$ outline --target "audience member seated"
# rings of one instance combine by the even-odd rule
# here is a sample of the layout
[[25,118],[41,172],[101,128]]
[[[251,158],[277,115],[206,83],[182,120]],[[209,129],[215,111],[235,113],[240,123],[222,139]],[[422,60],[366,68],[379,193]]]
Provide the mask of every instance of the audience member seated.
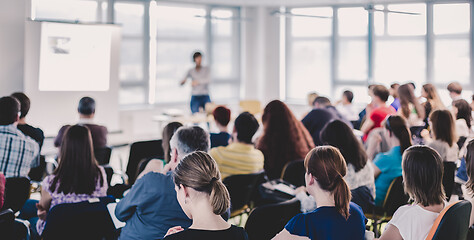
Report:
[[310,108],[306,110],[302,116],[303,118],[313,109],[313,105],[314,101],[319,95],[318,93],[314,92],[309,92],[307,95],[307,109],[308,107]]
[[323,143],[338,148],[345,160],[347,165],[347,174],[343,177],[352,192],[353,191],[364,186],[368,192],[358,193],[361,199],[353,199],[351,200],[363,208],[366,207],[373,206],[375,193],[374,174],[373,166],[367,162],[368,158],[362,144],[353,133],[352,129],[343,122],[339,120],[335,120],[325,126],[321,133],[321,139]]
[[424,121],[425,117],[425,109],[424,109],[415,95],[413,85],[408,83],[401,85],[398,89],[398,94],[400,101],[400,106],[397,112],[401,115],[407,120],[409,127],[419,126],[423,126],[425,125]]
[[370,96],[372,100],[371,101],[371,102],[367,104],[366,108],[363,109],[359,114],[359,118],[356,124],[356,126],[354,126],[354,128],[360,130],[361,127],[366,120],[367,118],[367,110],[371,110],[372,109],[374,104],[373,103],[373,87],[377,86],[373,84],[369,84],[371,85],[368,85],[368,96]]
[[229,140],[231,136],[228,132],[227,126],[230,121],[231,117],[231,110],[223,106],[219,106],[213,111],[213,115],[216,125],[220,132],[218,133],[211,133],[210,135],[211,147],[212,148],[220,146],[227,146],[229,142]]
[[391,84],[389,89],[389,93],[393,98],[393,102],[389,105],[392,106],[397,112],[400,106],[400,101],[398,93],[398,89],[400,86],[400,84],[396,83],[392,83],[394,84]]
[[427,145],[437,151],[443,161],[452,162],[456,162],[458,159],[458,155],[459,149],[456,143],[457,139],[455,131],[454,121],[451,113],[447,110],[434,110],[429,117],[430,121],[429,122],[431,130],[431,134],[434,139],[431,138],[427,130],[423,130],[422,135]]
[[463,89],[461,84],[458,82],[451,82],[447,87],[447,89],[451,98],[453,102],[457,100],[462,99],[462,95],[461,97],[462,91]]
[[257,143],[257,148],[264,154],[264,169],[269,179],[277,179],[281,177],[281,174],[284,167],[288,162],[303,159],[306,155],[314,146],[314,144],[310,134],[301,122],[297,120],[289,108],[282,102],[278,100],[273,100],[265,108],[262,117],[263,127],[263,132]]
[[202,239],[221,239],[244,240],[249,239],[243,228],[232,225],[224,220],[221,215],[225,213],[230,206],[230,197],[226,187],[222,182],[218,167],[215,161],[206,153],[201,151],[198,151],[187,155],[180,161],[176,168],[173,176],[177,198],[179,204],[188,218],[192,219],[192,224],[188,229],[184,230],[182,226],[178,226],[170,228],[165,239],[170,240],[177,239],[181,240]]
[[245,174],[255,173],[263,169],[264,163],[264,158],[263,153],[255,148],[252,142],[252,137],[259,128],[259,124],[253,115],[247,112],[243,112],[237,117],[234,124],[234,129],[232,135],[232,143],[225,147],[219,147],[211,149],[210,154],[217,162],[222,178],[225,178],[230,175]]
[[3,173],[6,178],[15,177],[27,177],[31,168],[39,165],[39,145],[31,138],[24,135],[16,126],[20,115],[20,103],[15,98],[7,96],[0,98],[0,157],[0,172]]
[[457,100],[453,101],[451,111],[456,120],[455,122],[456,128],[456,132],[459,138],[460,137],[467,137],[471,136],[472,131],[471,129],[472,113],[471,115],[472,110],[469,104],[466,100],[462,99]]
[[13,97],[17,99],[20,103],[20,109],[21,114],[17,126],[18,129],[23,132],[23,134],[32,138],[39,144],[39,146],[40,152],[44,141],[44,135],[43,131],[39,128],[36,128],[26,123],[26,116],[28,113],[30,109],[31,104],[30,100],[24,93],[20,92],[16,92],[11,95]]
[[389,92],[385,86],[381,85],[376,85],[371,89],[372,95],[372,102],[368,105],[366,109],[367,113],[367,118],[361,127],[361,131],[365,134],[363,140],[366,141],[369,133],[374,129],[380,127],[383,120],[388,116],[396,113],[394,108],[385,104],[389,96]]
[[433,84],[423,84],[421,91],[421,96],[427,100],[421,105],[425,108],[425,123],[428,124],[428,118],[431,112],[435,110],[444,109],[446,108],[440,98],[436,88]]
[[313,110],[304,117],[302,121],[303,124],[311,135],[316,146],[317,145],[322,145],[320,138],[320,132],[323,127],[328,123],[334,120],[341,120],[345,121],[348,125],[352,126],[352,124],[345,119],[331,104],[330,100],[325,97],[317,97],[313,104]]
[[[471,202],[474,206],[474,140],[471,140],[467,145],[467,149],[465,159],[466,166],[466,170],[468,177],[468,181],[466,182],[466,186],[469,192],[471,198]],[[469,226],[473,226],[474,222],[474,207],[471,211],[470,223]]]
[[[94,123],[94,119],[96,107],[96,104],[94,99],[90,97],[84,97],[80,99],[78,107],[79,119],[78,124],[85,125],[90,131],[92,136],[93,148],[104,148],[107,144],[107,134],[108,132],[105,126],[98,125]],[[54,141],[54,145],[57,147],[61,146],[63,136],[65,131],[70,125],[64,125],[59,131]]]
[[299,239],[302,237],[321,240],[344,240],[348,239],[359,240],[363,240],[365,235],[365,229],[366,219],[360,207],[356,204],[350,202],[351,197],[351,193],[349,188],[343,177],[346,173],[347,169],[344,158],[337,148],[330,146],[320,146],[312,150],[306,157],[304,163],[306,171],[305,178],[307,191],[315,200],[317,207],[314,211],[297,215],[290,220],[282,231],[272,239],[278,240],[281,239]]
[[345,92],[344,90],[342,97],[340,101],[336,106],[336,108],[341,115],[342,115],[342,117],[349,121],[357,121],[359,117],[352,103],[354,96],[352,91],[346,90]]
[[171,161],[164,168],[162,173],[150,172],[146,174],[135,182],[129,192],[117,205],[115,212],[116,217],[122,221],[127,223],[122,229],[119,239],[162,239],[170,228],[180,226],[186,229],[191,225],[191,221],[183,211],[178,202],[176,196],[175,185],[173,181],[173,174],[176,167],[184,156],[195,151],[208,151],[210,143],[209,134],[200,127],[195,126],[193,127],[182,127],[177,130],[171,139],[170,143],[171,151]]
[[[32,232],[36,231],[40,236],[46,223],[45,220],[50,209],[58,204],[82,202],[92,198],[102,197],[106,196],[108,186],[105,171],[103,167],[99,166],[94,156],[91,134],[87,127],[79,125],[74,125],[69,127],[65,130],[63,143],[60,148],[59,159],[58,157],[59,164],[55,171],[44,179],[41,185],[41,198],[38,204],[36,202],[38,220],[35,225],[35,220],[31,220],[32,226]],[[26,203],[32,204],[33,200]]]
[[447,205],[442,183],[443,173],[443,165],[442,160],[436,151],[426,146],[414,146],[407,149],[404,154],[402,163],[404,188],[406,192],[414,202],[411,204],[400,207],[394,214],[387,226],[380,239],[381,240],[426,239],[432,226],[439,214]]
[[[384,134],[389,143],[392,148],[387,152],[377,154],[373,160],[376,192],[375,205],[378,206],[382,206],[384,200],[389,187],[392,181],[396,178],[402,175],[401,165],[403,152],[409,147],[411,146],[411,136],[405,120],[402,116],[392,115],[385,120],[385,125]],[[378,144],[381,139],[380,136],[377,140],[372,142],[373,144],[369,145],[367,151],[370,152]]]

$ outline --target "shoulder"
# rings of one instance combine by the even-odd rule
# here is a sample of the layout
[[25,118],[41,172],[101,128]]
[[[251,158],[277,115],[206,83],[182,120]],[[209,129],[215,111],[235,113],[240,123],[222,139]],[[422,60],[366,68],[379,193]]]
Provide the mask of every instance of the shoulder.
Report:
[[362,218],[366,219],[365,218],[362,208],[358,205],[356,203],[350,202],[349,210],[351,215],[358,215],[356,216]]
[[395,212],[390,223],[396,226],[398,226],[403,223],[407,221],[409,221],[413,218],[417,219],[418,218],[419,218],[420,213],[418,210],[418,206],[414,205],[405,205],[400,207],[399,207]]

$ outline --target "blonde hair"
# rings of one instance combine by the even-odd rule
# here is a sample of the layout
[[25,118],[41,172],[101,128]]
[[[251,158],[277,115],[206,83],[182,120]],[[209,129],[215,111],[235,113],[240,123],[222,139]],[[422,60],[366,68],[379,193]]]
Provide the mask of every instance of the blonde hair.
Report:
[[187,155],[183,158],[175,169],[174,174],[174,182],[179,187],[182,185],[203,193],[210,195],[210,203],[213,209],[213,213],[217,215],[223,214],[230,206],[230,196],[228,191],[224,184],[222,183],[219,170],[215,161],[211,156],[204,152],[200,151],[196,151]]

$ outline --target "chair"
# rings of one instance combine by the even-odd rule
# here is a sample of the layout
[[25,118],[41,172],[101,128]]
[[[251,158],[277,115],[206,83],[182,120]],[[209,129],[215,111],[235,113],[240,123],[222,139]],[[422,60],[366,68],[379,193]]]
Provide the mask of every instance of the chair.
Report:
[[19,211],[30,196],[30,187],[31,187],[29,178],[24,177],[17,177],[13,178],[6,178],[5,187],[4,204],[2,209],[6,209],[11,208],[15,212]]
[[241,100],[239,104],[240,107],[243,112],[248,112],[254,115],[258,114],[262,112],[262,108],[261,103],[259,100]]
[[128,184],[132,186],[136,179],[136,174],[139,162],[143,159],[148,158],[164,158],[164,151],[162,147],[162,140],[152,140],[150,141],[146,141],[136,142],[131,145],[130,150],[129,161],[128,161],[126,173],[128,177]]
[[99,164],[100,165],[104,165],[109,164],[111,156],[112,148],[105,146],[107,147],[99,148],[95,148],[94,151],[95,157]]
[[28,175],[31,181],[40,182],[42,181],[46,173],[46,162],[45,157],[44,155],[40,155],[40,163],[38,167],[31,168]]
[[300,201],[295,198],[284,202],[273,204],[258,207],[251,211],[249,216],[245,225],[245,229],[248,234],[250,240],[270,239],[280,232],[291,218],[300,213]]
[[453,191],[455,178],[456,164],[453,162],[443,162],[444,168],[443,180],[443,184],[445,192],[447,199],[447,201],[449,201]]
[[114,199],[110,197],[101,197],[82,202],[76,203],[59,204],[51,208],[46,219],[46,223],[41,237],[43,240],[54,239],[114,239],[116,236],[116,230],[107,208],[107,204],[114,202]]
[[15,217],[14,213],[12,209],[6,209],[0,212],[0,237],[2,237],[3,233],[2,235],[1,233],[9,232],[10,229],[12,229]]
[[304,186],[305,184],[305,174],[304,161],[302,160],[295,160],[297,161],[292,161],[287,163],[283,169],[281,179],[296,186],[297,187]]
[[105,169],[103,170],[105,170],[107,183],[110,188],[111,185],[111,181],[114,174],[114,172],[113,168],[109,165],[107,165],[109,164],[101,166]]
[[233,175],[226,177],[223,181],[229,192],[231,200],[231,217],[235,217],[244,213],[250,212],[250,206],[253,199],[257,192],[257,186],[265,181],[265,175],[263,171],[257,173],[237,175]]
[[430,231],[426,240],[442,240],[446,239],[455,240],[465,240],[468,234],[469,228],[470,215],[472,207],[470,202],[465,200],[461,200],[446,207],[438,216]]

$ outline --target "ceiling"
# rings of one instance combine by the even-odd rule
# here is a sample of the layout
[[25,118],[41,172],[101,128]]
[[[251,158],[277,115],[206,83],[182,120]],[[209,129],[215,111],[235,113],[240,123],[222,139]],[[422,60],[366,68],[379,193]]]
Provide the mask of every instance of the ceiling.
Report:
[[[221,5],[242,6],[301,6],[338,5],[356,5],[372,3],[389,3],[420,2],[424,2],[427,0],[177,0],[180,2],[198,3],[211,4]],[[455,0],[442,0],[444,2],[457,1]],[[434,2],[433,0],[429,2]]]

